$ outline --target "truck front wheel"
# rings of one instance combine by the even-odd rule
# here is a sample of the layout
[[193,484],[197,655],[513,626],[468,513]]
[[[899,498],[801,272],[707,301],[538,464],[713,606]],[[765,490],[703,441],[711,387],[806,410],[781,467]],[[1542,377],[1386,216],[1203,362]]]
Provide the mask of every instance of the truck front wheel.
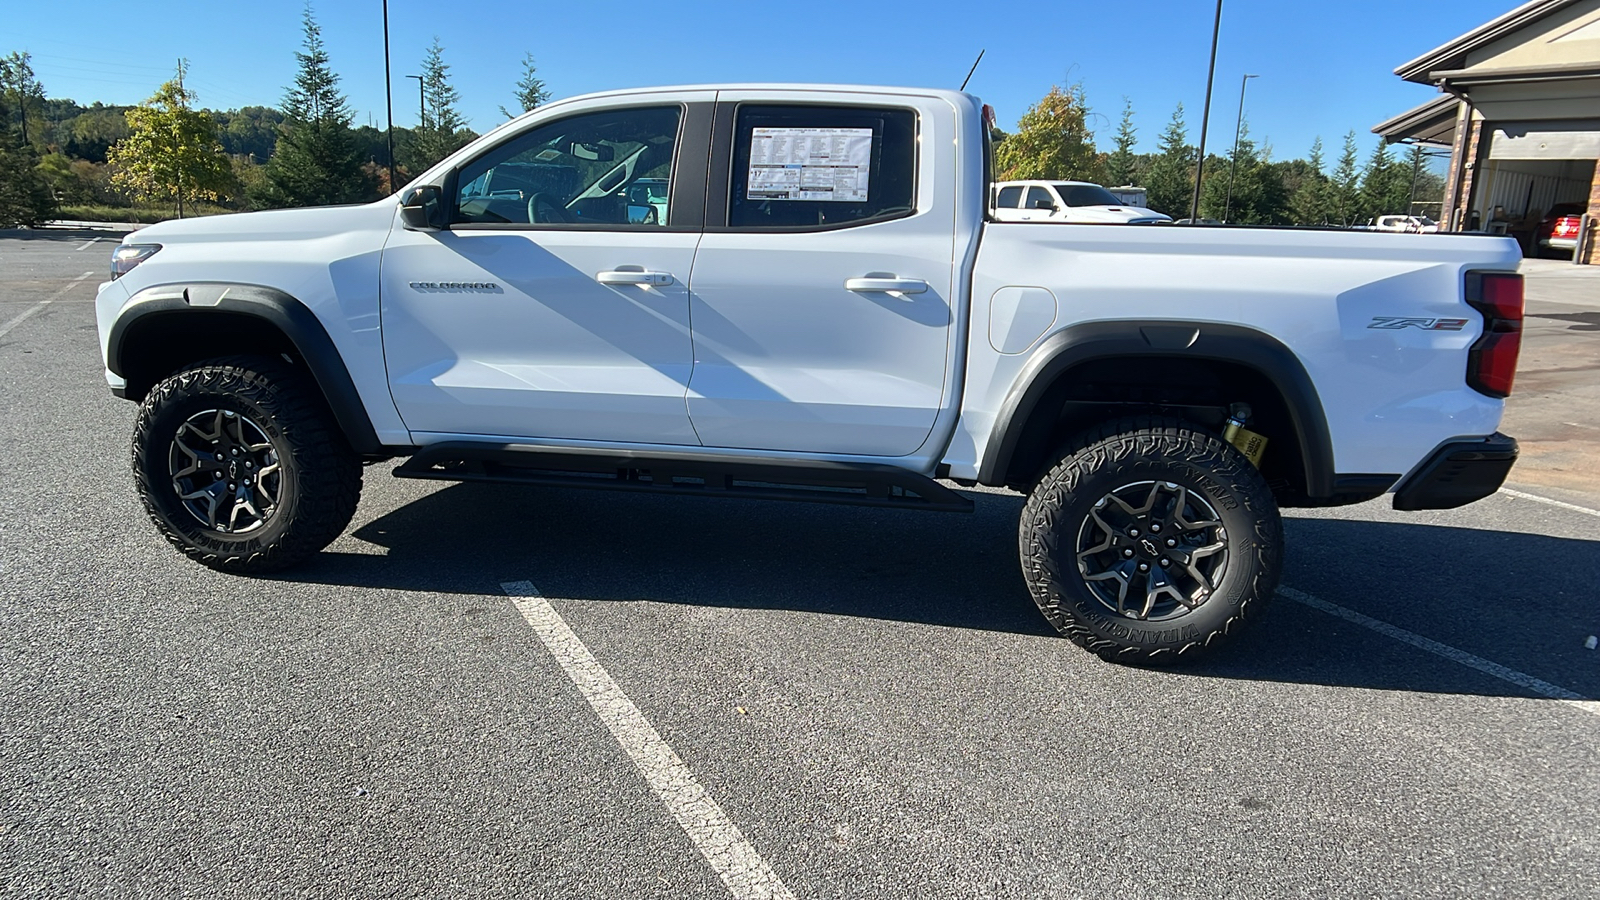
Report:
[[1137,418],[1110,423],[1079,438],[1033,489],[1023,511],[1019,531],[1022,570],[1034,600],[1052,626],[1081,646],[1110,661],[1151,664],[1195,658],[1212,649],[1259,614],[1276,589],[1282,565],[1282,528],[1278,510],[1267,484],[1247,458],[1218,437],[1179,419]]
[[152,520],[170,543],[196,561],[219,570],[255,573],[286,568],[320,551],[343,531],[354,514],[361,488],[362,464],[333,422],[314,383],[299,370],[277,359],[253,357],[211,360],[172,375],[155,386],[141,404],[135,427],[131,456],[138,492]]

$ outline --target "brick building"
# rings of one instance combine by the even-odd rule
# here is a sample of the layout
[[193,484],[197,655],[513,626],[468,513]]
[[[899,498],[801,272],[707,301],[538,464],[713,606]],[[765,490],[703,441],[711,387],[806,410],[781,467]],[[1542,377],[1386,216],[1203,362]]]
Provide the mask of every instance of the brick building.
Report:
[[1553,209],[1587,211],[1579,262],[1600,265],[1600,156],[1600,0],[1534,0],[1397,68],[1394,73],[1408,81],[1437,88],[1441,95],[1372,129],[1392,143],[1417,143],[1449,149],[1451,158],[1440,221],[1448,230],[1505,232],[1518,237],[1530,253],[1538,251],[1539,222]]

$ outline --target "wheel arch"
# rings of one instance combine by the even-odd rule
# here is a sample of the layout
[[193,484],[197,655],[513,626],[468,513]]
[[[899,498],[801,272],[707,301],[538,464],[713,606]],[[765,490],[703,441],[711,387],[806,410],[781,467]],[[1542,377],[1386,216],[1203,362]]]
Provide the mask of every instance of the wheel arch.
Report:
[[[156,383],[186,365],[206,358],[243,353],[288,356],[306,365],[342,432],[358,454],[379,455],[383,449],[346,365],[328,333],[314,313],[298,299],[278,289],[255,285],[207,282],[150,287],[135,294],[111,327],[107,345],[107,368],[127,383],[118,393],[129,400],[140,401]],[[195,343],[204,339],[228,339],[234,343],[223,352],[196,350]]]
[[[1001,405],[979,467],[978,482],[993,485],[1019,484],[1034,478],[1044,466],[1075,388],[1087,377],[1104,379],[1119,366],[1138,365],[1175,377],[1198,373],[1236,387],[1243,384],[1264,407],[1256,411],[1285,419],[1269,427],[1279,444],[1288,438],[1298,452],[1278,461],[1288,498],[1325,498],[1335,494],[1333,450],[1325,413],[1314,383],[1292,350],[1268,334],[1242,326],[1167,321],[1127,320],[1081,323],[1054,334],[1030,357]],[[1154,409],[1167,405],[1152,397],[1124,404]],[[1148,389],[1159,382],[1128,381]],[[1118,409],[1107,409],[1102,418],[1122,414]]]

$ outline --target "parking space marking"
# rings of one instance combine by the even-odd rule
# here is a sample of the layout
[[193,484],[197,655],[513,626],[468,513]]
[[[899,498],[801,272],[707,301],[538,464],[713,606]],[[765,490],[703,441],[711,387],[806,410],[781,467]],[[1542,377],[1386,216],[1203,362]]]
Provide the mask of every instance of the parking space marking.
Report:
[[84,273],[56,292],[0,326],[0,338],[2,338],[12,330],[32,316],[46,308],[58,299],[80,284],[94,273],[90,271]]
[[1578,505],[1502,487],[1498,492],[1513,497],[1533,501],[1593,516],[1600,517],[1600,511]]
[[96,238],[92,238],[81,245],[75,248],[75,251],[81,251],[88,248],[92,245],[100,240],[97,236]]
[[1375,631],[1396,640],[1419,648],[1552,699],[1558,700],[1593,715],[1600,716],[1600,701],[1592,700],[1567,689],[1371,617],[1343,606],[1316,597],[1293,588],[1280,586],[1277,593],[1286,598]]
[[552,606],[529,581],[503,582],[502,589],[577,687],[658,796],[737,900],[794,900],[793,894],[695,777],[691,770],[662,738]]

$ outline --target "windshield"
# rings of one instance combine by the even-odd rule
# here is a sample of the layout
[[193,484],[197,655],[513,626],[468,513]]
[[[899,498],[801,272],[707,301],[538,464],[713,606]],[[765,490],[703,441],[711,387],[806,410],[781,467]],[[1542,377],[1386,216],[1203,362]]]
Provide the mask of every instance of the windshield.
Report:
[[1098,206],[1106,205],[1119,206],[1125,205],[1114,195],[1100,186],[1087,184],[1069,184],[1061,183],[1054,186],[1065,205],[1069,207]]

